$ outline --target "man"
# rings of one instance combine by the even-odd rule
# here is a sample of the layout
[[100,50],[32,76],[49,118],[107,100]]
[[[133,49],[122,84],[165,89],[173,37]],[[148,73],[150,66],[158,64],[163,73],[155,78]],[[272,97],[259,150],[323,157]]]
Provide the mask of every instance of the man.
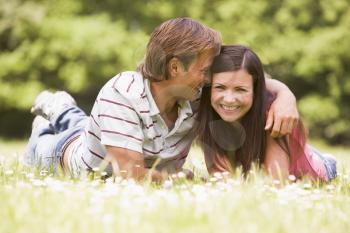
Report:
[[[107,82],[98,95],[89,118],[75,105],[75,101],[65,92],[50,93],[44,92],[38,96],[32,109],[33,113],[44,117],[50,122],[38,123],[38,119],[34,121],[32,134],[26,155],[29,164],[56,168],[60,160],[63,168],[68,169],[74,177],[86,170],[91,170],[106,164],[105,170],[110,174],[114,172],[125,177],[132,177],[139,180],[149,176],[154,180],[161,180],[170,173],[181,171],[190,148],[193,137],[191,133],[195,114],[195,105],[202,87],[209,79],[209,69],[214,56],[219,53],[221,41],[219,33],[189,18],[178,18],[168,20],[155,29],[151,35],[143,62],[139,67],[139,72],[122,72]],[[274,80],[268,80],[267,88],[278,96],[269,114],[269,120],[266,127],[272,129],[272,133],[276,136],[280,133],[284,134],[290,132],[298,117],[295,105],[295,98],[286,86]],[[292,106],[288,109],[276,111],[281,106]]]

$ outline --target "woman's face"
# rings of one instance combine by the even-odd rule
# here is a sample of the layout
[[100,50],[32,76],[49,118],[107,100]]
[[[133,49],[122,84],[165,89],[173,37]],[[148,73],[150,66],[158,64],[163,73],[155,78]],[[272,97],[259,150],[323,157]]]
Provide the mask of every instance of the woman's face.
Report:
[[214,74],[212,83],[211,92],[211,104],[214,109],[224,121],[229,122],[234,122],[241,119],[249,110],[251,108],[253,101],[253,96],[254,92],[253,87],[253,78],[245,69],[241,69],[237,71],[233,71],[218,73]]

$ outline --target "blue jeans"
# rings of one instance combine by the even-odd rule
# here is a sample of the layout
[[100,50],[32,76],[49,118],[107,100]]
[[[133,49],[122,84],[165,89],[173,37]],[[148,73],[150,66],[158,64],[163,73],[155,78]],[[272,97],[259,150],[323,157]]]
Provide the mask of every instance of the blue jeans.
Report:
[[48,121],[33,129],[26,150],[24,157],[24,161],[26,165],[33,166],[54,172],[56,172],[61,160],[64,148],[70,140],[80,135],[84,130],[87,121],[87,116],[78,106],[69,106],[60,113],[57,113],[50,122]]
[[329,180],[329,181],[335,179],[337,175],[337,170],[336,166],[337,162],[336,162],[335,158],[334,158],[330,156],[325,155],[327,154],[322,154],[321,152],[314,148],[315,147],[310,146],[315,154],[323,161],[326,168],[327,173]]

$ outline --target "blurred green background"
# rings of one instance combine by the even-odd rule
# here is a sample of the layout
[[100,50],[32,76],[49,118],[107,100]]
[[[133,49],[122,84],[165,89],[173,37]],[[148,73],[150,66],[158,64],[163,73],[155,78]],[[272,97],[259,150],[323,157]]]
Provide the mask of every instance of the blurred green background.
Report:
[[36,95],[43,89],[63,89],[71,93],[84,110],[89,112],[95,97],[104,83],[117,73],[126,70],[134,70],[143,55],[148,40],[148,36],[157,25],[170,18],[182,16],[189,16],[198,20],[221,32],[225,44],[239,43],[250,46],[259,54],[267,70],[273,77],[282,81],[288,85],[298,98],[300,111],[312,137],[322,139],[331,144],[350,144],[350,0],[243,0],[221,1],[201,0],[187,1],[183,0],[171,1],[153,0],[147,1],[131,0],[0,0],[0,137],[12,138],[29,136],[32,117],[29,113],[29,109]]

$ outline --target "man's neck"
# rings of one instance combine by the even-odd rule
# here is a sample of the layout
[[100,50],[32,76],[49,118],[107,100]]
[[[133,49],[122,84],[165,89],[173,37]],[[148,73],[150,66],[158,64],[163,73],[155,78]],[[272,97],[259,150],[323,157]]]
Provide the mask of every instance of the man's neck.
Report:
[[178,99],[172,94],[171,89],[171,85],[169,81],[165,80],[164,81],[156,82],[150,82],[150,89],[154,100],[161,114],[162,113],[167,113],[172,111],[174,107],[177,107],[177,103]]

